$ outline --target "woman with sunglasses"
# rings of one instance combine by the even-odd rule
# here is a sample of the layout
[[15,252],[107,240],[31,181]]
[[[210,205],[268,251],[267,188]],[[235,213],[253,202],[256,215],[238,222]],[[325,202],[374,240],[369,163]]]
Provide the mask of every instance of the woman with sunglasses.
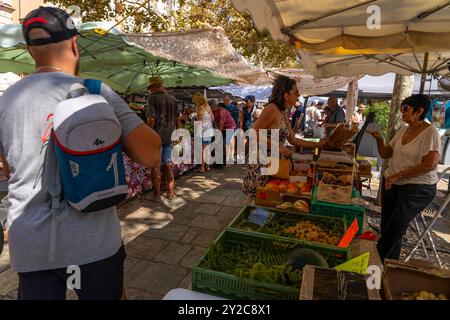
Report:
[[426,208],[435,196],[438,179],[437,169],[440,156],[440,137],[436,128],[424,121],[426,116],[430,109],[430,99],[424,95],[414,95],[405,99],[401,105],[402,118],[407,125],[398,131],[389,144],[385,145],[380,132],[370,132],[376,140],[380,156],[384,159],[389,159],[382,183],[381,235],[377,247],[382,261],[386,258],[399,260],[402,240],[409,224],[422,210]]
[[[292,145],[297,147],[310,148],[323,147],[327,141],[326,139],[318,143],[297,139],[289,121],[288,113],[288,109],[292,108],[297,102],[300,95],[296,81],[285,76],[279,76],[276,80],[273,87],[272,93],[269,99],[269,104],[265,106],[254,125],[252,129],[256,131],[256,137],[260,138],[259,134],[260,130],[267,129],[267,138],[259,143],[267,144],[267,150],[271,150],[271,139],[270,137],[272,129],[278,130],[279,134],[278,140],[279,144],[279,152],[280,158],[288,159],[292,156],[292,151],[284,145],[288,142]],[[252,203],[256,195],[256,188],[266,178],[261,173],[262,164],[249,164],[243,182],[242,190],[249,198],[249,203]],[[254,150],[250,150],[250,154],[257,154]]]

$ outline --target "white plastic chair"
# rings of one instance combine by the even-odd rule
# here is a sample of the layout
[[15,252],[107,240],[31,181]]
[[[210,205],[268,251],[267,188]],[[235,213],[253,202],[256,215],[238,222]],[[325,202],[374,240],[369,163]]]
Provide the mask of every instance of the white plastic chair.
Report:
[[[436,260],[440,268],[444,267],[443,266],[442,262],[433,240],[430,232],[437,220],[443,217],[447,214],[447,207],[450,202],[450,191],[442,204],[436,196],[432,201],[428,207],[424,210],[411,222],[410,227],[412,227],[411,224],[414,224],[416,233],[418,237],[417,241],[414,243],[413,247],[407,256],[405,261],[409,261],[417,250],[419,246],[423,246],[422,247],[427,258],[428,258],[428,254],[427,249],[425,245],[424,239],[426,238],[430,242],[433,253]],[[443,172],[438,175],[440,181],[450,169],[450,167],[444,170]],[[423,233],[420,229],[418,219],[420,219],[424,227]],[[432,217],[431,221],[427,224],[425,217]]]

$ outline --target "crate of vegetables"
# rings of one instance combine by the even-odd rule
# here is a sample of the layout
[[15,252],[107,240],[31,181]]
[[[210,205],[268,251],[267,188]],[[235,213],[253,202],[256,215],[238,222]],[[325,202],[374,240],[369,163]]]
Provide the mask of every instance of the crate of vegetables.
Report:
[[193,290],[230,299],[272,300],[276,299],[285,300],[298,300],[301,284],[302,272],[304,265],[313,265],[332,268],[347,261],[347,255],[345,251],[340,252],[333,249],[308,243],[267,237],[256,237],[250,234],[227,230],[212,244],[206,253],[194,266],[192,272],[192,286]]
[[276,238],[290,238],[290,239],[317,243],[321,245],[337,246],[340,240],[346,232],[347,226],[345,219],[341,218],[333,218],[308,214],[299,214],[268,208],[261,208],[253,206],[246,206],[234,220],[230,224],[229,229],[255,234],[264,234]]

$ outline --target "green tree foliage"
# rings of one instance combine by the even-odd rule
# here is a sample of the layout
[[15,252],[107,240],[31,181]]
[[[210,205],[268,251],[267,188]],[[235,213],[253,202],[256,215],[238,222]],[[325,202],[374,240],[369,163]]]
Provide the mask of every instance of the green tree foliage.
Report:
[[364,115],[367,116],[369,112],[374,112],[376,116],[376,121],[381,127],[382,132],[384,137],[386,137],[387,133],[388,124],[390,111],[390,105],[388,102],[384,101],[375,101],[367,107],[365,112]]
[[49,0],[53,3],[66,8],[71,5],[76,5],[80,7],[83,21],[120,20],[126,18],[120,26],[126,32],[148,32],[181,31],[201,28],[222,27],[236,50],[254,64],[267,68],[291,68],[299,67],[293,49],[287,44],[275,41],[270,36],[269,32],[259,32],[255,27],[249,13],[240,13],[235,9],[230,0],[178,0],[178,5],[176,9],[164,13],[158,12],[147,5],[139,7],[145,0],[120,0],[116,1],[104,0]]

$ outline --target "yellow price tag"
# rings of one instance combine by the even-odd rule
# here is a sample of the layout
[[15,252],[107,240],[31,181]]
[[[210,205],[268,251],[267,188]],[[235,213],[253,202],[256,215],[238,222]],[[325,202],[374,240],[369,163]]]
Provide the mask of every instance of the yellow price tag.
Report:
[[369,262],[370,254],[371,253],[367,252],[363,254],[338,266],[337,266],[333,269],[340,271],[346,271],[358,273],[366,275],[367,273],[368,266]]

